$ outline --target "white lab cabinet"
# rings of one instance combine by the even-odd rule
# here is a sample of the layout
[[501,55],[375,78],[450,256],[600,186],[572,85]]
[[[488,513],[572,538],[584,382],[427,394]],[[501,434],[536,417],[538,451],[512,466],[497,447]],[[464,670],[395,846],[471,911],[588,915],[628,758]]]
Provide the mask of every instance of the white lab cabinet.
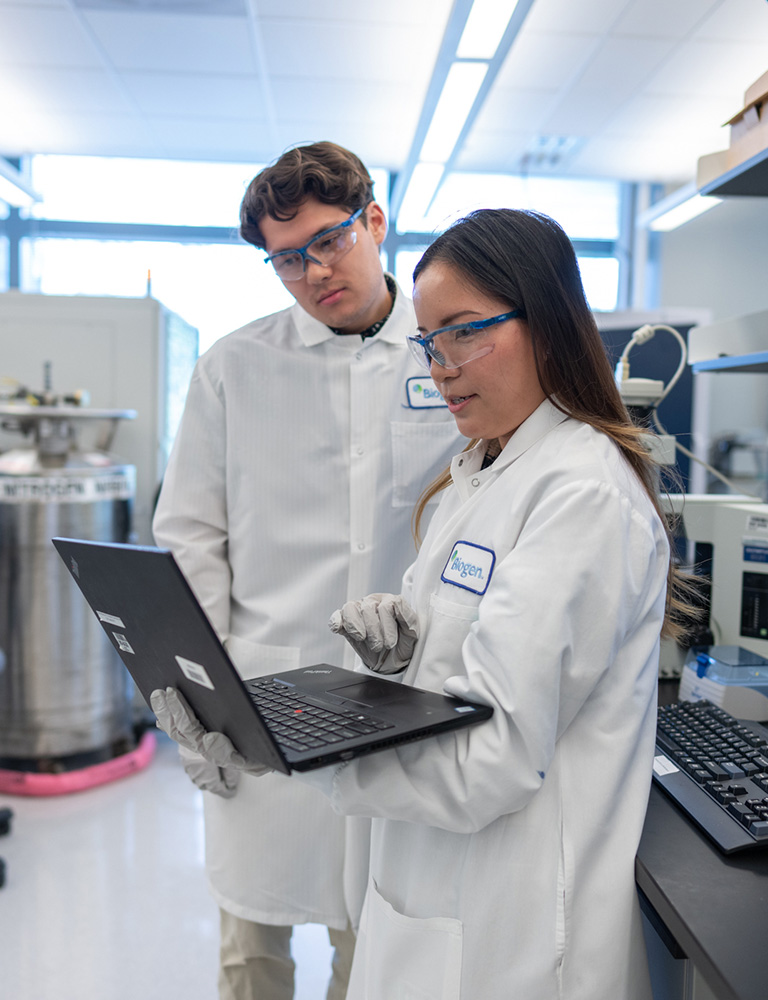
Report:
[[[198,331],[153,298],[133,298],[41,295],[12,291],[0,295],[0,396],[7,396],[17,383],[35,392],[44,389],[44,363],[51,362],[51,389],[61,396],[79,389],[88,390],[91,407],[137,411],[135,420],[120,420],[110,451],[136,467],[135,540],[141,544],[152,544],[151,523],[154,502],[182,411],[198,348]],[[23,445],[22,436],[0,429],[0,452]]]

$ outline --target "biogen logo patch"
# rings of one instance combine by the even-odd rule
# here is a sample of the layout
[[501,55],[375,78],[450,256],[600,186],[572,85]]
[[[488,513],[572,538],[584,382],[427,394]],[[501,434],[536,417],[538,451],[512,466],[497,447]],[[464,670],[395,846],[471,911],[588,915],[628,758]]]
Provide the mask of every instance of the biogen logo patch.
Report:
[[406,389],[408,405],[411,408],[424,408],[444,407],[448,406],[430,377],[413,377],[406,380]]
[[486,591],[492,575],[495,563],[495,553],[488,548],[465,541],[457,541],[441,575],[443,582],[483,595]]

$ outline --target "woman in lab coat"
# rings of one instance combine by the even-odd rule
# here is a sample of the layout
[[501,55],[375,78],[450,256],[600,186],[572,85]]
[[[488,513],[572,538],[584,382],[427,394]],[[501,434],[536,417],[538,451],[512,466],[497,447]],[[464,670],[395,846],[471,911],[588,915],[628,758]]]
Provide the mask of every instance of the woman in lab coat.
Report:
[[346,636],[369,668],[398,671],[402,681],[492,705],[494,717],[477,726],[295,777],[323,789],[339,814],[373,817],[369,879],[347,1000],[650,1000],[650,987],[634,880],[634,859],[643,824],[651,778],[660,633],[674,634],[684,601],[670,562],[669,540],[655,494],[656,471],[624,408],[582,288],[576,258],[566,234],[547,216],[513,210],[484,210],[459,221],[431,245],[416,269],[414,299],[420,334],[412,340],[470,444],[421,500],[444,491],[416,561],[405,575],[401,596],[377,595],[344,605],[332,618],[332,628]]
[[[339,813],[373,816],[370,879],[347,1000],[387,1000],[395,996],[460,1000],[648,1000],[650,991],[634,878],[634,859],[644,820],[652,768],[660,630],[675,631],[675,607],[683,607],[674,578],[665,602],[670,562],[667,532],[657,507],[652,464],[624,410],[582,289],[575,255],[565,234],[551,219],[530,212],[480,211],[454,225],[430,247],[416,269],[414,300],[419,327],[415,348],[426,351],[432,376],[471,446],[453,460],[440,505],[404,583],[402,598],[417,614],[420,635],[401,681],[493,705],[494,718],[478,726],[316,773]],[[334,629],[347,634],[367,663],[381,667],[382,622],[392,615],[378,597],[346,606],[335,616]],[[510,318],[476,329],[435,330],[511,314]]]

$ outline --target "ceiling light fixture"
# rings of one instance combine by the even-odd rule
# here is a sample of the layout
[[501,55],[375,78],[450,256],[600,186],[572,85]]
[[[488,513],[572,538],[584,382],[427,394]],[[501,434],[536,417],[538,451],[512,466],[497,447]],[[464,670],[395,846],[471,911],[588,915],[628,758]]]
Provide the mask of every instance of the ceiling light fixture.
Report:
[[699,194],[695,182],[690,182],[654,204],[638,215],[636,222],[639,227],[647,228],[655,232],[667,232],[675,229],[719,204],[722,199],[711,196],[703,196]]
[[454,62],[447,76],[421,149],[420,161],[445,163],[450,156],[487,73],[488,65],[483,62]]
[[[408,156],[397,176],[390,198],[391,217],[398,231],[402,232],[405,219],[400,220],[401,208],[408,201],[408,217],[425,219],[445,178],[452,170],[466,139],[534,1],[530,0],[455,0],[448,21]],[[427,200],[413,215],[415,197],[409,191],[416,172],[439,178]]]
[[499,0],[474,0],[456,51],[456,59],[492,59],[505,32],[512,15],[519,0],[508,0],[504,3]]

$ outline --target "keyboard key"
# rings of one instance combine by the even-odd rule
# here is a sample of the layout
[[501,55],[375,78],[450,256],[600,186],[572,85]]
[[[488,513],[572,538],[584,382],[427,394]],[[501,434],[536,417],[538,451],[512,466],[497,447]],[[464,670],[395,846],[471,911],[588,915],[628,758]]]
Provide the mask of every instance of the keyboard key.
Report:
[[728,761],[724,761],[722,765],[730,777],[737,778],[745,777],[744,771],[738,765],[733,762]]
[[733,802],[728,805],[728,811],[743,825],[748,827],[752,822],[756,822],[758,818],[747,806],[739,802]]

